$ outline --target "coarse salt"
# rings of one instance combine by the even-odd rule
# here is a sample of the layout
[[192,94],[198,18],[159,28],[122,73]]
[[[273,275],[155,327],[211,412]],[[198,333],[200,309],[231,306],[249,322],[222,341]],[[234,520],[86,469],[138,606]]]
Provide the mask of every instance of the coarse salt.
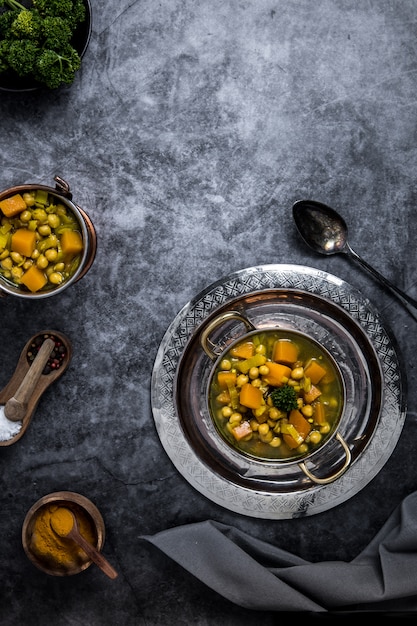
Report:
[[4,407],[2,404],[0,407],[0,441],[5,441],[10,439],[16,435],[20,430],[22,426],[22,421],[17,421],[17,422],[10,420],[5,416],[4,411]]

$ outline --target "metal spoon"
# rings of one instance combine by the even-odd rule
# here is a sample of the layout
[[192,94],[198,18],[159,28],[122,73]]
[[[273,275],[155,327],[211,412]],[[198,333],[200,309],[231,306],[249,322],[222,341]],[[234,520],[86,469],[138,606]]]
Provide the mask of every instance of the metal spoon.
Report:
[[44,341],[24,378],[19,387],[14,394],[14,396],[9,399],[4,406],[4,414],[9,420],[14,421],[22,420],[27,410],[29,400],[38,382],[44,368],[55,345],[54,341],[48,338]]
[[118,574],[110,564],[100,552],[81,535],[76,518],[72,511],[64,507],[58,510],[65,516],[66,524],[68,520],[68,527],[63,527],[58,521],[56,516],[56,510],[51,516],[50,523],[53,531],[59,536],[71,539],[79,545],[87,555],[106,575],[112,579],[116,578]]
[[348,242],[348,230],[345,220],[332,208],[322,203],[311,200],[299,200],[293,206],[293,216],[297,229],[304,240],[312,249],[321,254],[330,255],[338,253],[345,253],[355,260],[395,296],[396,296],[413,317],[417,320],[417,301],[412,298],[398,288],[371,266],[352,249]]

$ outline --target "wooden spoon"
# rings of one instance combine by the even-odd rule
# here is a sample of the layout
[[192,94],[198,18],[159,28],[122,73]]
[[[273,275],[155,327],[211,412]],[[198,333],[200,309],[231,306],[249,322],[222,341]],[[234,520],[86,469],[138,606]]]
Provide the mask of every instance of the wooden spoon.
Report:
[[79,545],[87,555],[106,575],[113,580],[119,575],[101,553],[97,551],[95,547],[84,538],[79,531],[77,520],[75,516],[71,510],[64,507],[61,507],[51,515],[50,523],[53,531],[59,536],[71,539]]
[[43,370],[55,345],[54,341],[48,338],[43,343],[20,385],[12,397],[6,403],[4,409],[4,413],[7,418],[12,421],[18,421],[23,419],[28,407],[28,402],[32,394],[35,389]]

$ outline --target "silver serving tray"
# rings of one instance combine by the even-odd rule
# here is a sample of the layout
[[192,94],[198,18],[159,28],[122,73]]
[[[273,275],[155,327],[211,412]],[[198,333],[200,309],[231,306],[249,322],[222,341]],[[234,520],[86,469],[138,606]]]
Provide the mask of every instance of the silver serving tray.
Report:
[[[164,335],[154,364],[151,394],[154,421],[163,447],[177,469],[191,485],[208,498],[227,509],[249,516],[267,519],[283,519],[316,514],[343,502],[365,487],[386,463],[400,437],[405,417],[405,376],[391,335],[384,327],[376,310],[356,289],[335,276],[308,267],[288,265],[268,265],[241,270],[208,287],[180,311]],[[310,335],[330,351],[340,366],[347,391],[347,405],[339,429],[352,454],[350,467],[340,478],[328,485],[318,485],[309,480],[297,465],[248,459],[225,443],[216,430],[207,408],[207,384],[214,365],[200,345],[201,332],[214,317],[228,310],[242,311],[257,328],[279,327],[298,330]],[[335,439],[330,442],[307,463],[315,475],[324,477],[337,471],[343,462],[344,452]],[[243,333],[241,323],[234,320],[216,331],[212,339],[225,347]]]

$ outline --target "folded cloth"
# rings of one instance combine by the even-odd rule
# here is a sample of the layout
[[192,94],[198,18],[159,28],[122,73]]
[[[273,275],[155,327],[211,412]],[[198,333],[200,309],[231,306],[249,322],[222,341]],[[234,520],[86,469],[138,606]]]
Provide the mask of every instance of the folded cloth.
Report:
[[343,611],[373,611],[377,610],[394,611],[417,611],[417,491],[405,498],[366,548],[350,562],[330,561],[312,563],[227,525],[211,520],[168,529],[151,536],[145,535],[141,537],[158,548],[205,584],[234,603],[246,608],[265,611],[306,611],[310,612]]

